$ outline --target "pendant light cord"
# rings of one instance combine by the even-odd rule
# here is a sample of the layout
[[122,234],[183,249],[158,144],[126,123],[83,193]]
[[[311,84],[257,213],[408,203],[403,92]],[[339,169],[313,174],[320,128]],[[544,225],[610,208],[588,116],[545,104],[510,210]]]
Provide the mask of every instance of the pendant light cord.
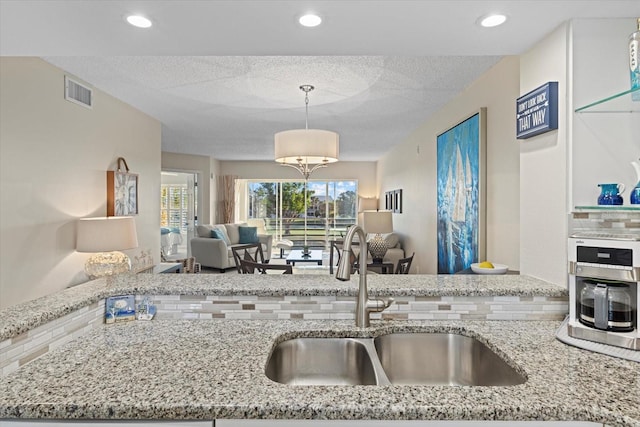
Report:
[[305,94],[305,130],[308,130],[308,106],[309,102],[308,91],[306,91]]
[[309,96],[308,96],[310,91],[314,90],[314,86],[312,85],[302,85],[298,88],[301,90],[305,93],[305,130],[308,130],[308,112]]

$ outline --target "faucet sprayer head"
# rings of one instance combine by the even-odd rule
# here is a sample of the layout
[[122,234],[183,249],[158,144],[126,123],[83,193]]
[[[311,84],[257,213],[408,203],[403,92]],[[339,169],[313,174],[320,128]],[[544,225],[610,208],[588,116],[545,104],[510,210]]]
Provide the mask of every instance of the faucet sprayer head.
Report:
[[350,280],[351,272],[351,266],[349,260],[350,256],[349,251],[342,250],[342,255],[338,264],[336,274],[336,279],[343,281],[347,281]]

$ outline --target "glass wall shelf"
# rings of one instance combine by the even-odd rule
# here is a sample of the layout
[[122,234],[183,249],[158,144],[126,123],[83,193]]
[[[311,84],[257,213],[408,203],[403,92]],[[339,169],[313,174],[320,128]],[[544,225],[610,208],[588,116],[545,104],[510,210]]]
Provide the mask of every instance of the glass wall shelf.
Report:
[[640,205],[631,206],[627,205],[596,205],[594,206],[576,206],[574,212],[578,213],[583,212],[590,212],[588,211],[597,212],[636,212],[640,213]]
[[640,102],[633,102],[630,95],[635,92],[640,92],[640,88],[632,89],[601,99],[576,109],[575,110],[576,113],[640,113]]

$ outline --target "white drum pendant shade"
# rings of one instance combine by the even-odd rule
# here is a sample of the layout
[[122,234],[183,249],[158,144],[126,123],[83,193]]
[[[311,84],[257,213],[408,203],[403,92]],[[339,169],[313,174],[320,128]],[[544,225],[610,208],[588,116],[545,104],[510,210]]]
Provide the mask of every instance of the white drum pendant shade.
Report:
[[325,130],[311,129],[296,129],[276,133],[274,137],[275,141],[275,161],[279,163],[296,165],[301,164],[311,165],[337,162],[339,155],[339,135],[335,132]]

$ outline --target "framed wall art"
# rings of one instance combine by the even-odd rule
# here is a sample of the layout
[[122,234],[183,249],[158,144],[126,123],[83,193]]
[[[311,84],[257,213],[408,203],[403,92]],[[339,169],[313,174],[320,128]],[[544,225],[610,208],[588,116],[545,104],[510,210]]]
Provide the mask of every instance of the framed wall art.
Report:
[[398,189],[400,190],[395,190],[391,193],[393,193],[393,207],[392,211],[395,213],[402,213],[402,189]]
[[393,212],[394,213],[402,213],[402,189],[394,190],[385,192],[385,209]]
[[471,263],[482,261],[485,255],[485,186],[486,142],[486,108],[482,109],[437,136],[437,232],[438,274],[452,274],[470,267]]
[[385,210],[393,210],[393,193],[389,191],[385,192]]
[[[107,216],[129,216],[138,214],[138,175],[129,172],[129,169],[125,159],[121,157],[117,160],[117,171],[107,171]],[[125,171],[122,171],[121,164],[124,165]]]

